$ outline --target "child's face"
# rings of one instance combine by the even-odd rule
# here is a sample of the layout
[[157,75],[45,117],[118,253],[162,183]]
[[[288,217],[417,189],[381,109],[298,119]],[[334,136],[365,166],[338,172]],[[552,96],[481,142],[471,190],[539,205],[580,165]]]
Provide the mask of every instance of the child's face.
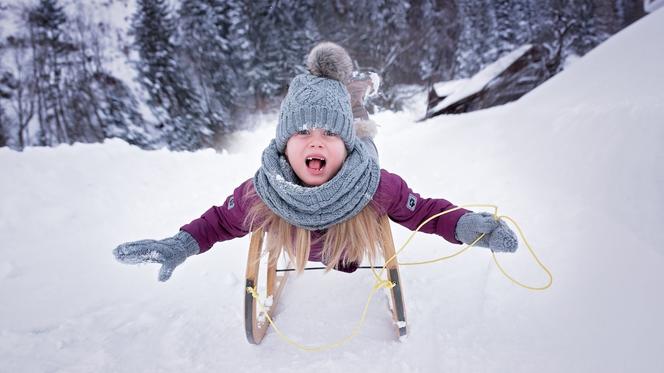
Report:
[[286,145],[286,156],[292,168],[301,181],[307,186],[319,186],[333,178],[341,167],[347,155],[345,145],[342,139],[337,135],[323,129],[315,128],[317,129],[302,130],[290,137]]

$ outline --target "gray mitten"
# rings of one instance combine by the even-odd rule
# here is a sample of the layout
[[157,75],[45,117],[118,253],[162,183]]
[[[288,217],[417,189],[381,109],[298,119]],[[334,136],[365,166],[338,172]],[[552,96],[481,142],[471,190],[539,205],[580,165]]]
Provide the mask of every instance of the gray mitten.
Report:
[[368,78],[363,78],[365,79],[352,80],[345,85],[351,97],[351,105],[354,119],[369,120],[367,109],[364,107],[364,103],[367,93],[373,85],[372,81]]
[[466,244],[470,244],[478,238],[483,233],[486,235],[474,245],[488,248],[493,251],[502,252],[512,252],[516,251],[518,244],[517,236],[503,220],[496,221],[492,214],[484,212],[478,213],[469,212],[463,215],[457,223],[455,231],[456,238],[460,241]]
[[175,236],[160,240],[145,240],[123,243],[113,250],[114,255],[118,261],[127,264],[152,263],[161,263],[162,266],[160,270],[158,279],[163,282],[169,279],[175,267],[184,262],[186,258],[192,255],[198,254],[200,250],[197,242],[190,234],[184,231],[180,231]]
[[367,94],[373,87],[373,82],[370,77],[366,76],[349,81],[346,86],[351,98],[351,104],[353,115],[353,123],[355,127],[357,136],[365,145],[371,157],[378,163],[378,151],[373,139],[377,133],[377,125],[374,121],[369,119],[368,113],[364,105]]

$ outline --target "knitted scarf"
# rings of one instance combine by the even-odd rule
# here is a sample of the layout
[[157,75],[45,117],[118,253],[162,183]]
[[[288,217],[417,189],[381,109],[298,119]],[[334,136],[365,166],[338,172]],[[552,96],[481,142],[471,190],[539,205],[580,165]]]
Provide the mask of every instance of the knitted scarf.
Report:
[[322,230],[351,218],[361,211],[371,200],[378,186],[380,175],[380,168],[374,159],[368,155],[365,145],[359,141],[348,155],[341,168],[335,176],[324,184],[314,187],[307,187],[299,185],[299,180],[285,156],[278,152],[275,139],[270,144],[264,151],[262,155],[262,164],[254,177],[253,182],[257,193],[264,203],[276,214],[291,224],[309,230]]

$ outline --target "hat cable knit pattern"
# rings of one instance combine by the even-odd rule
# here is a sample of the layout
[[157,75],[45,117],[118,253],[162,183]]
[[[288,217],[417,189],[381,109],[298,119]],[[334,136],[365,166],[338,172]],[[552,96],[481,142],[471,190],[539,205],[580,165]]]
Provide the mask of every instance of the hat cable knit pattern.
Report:
[[353,117],[350,102],[350,97],[344,85],[336,80],[315,76],[307,73],[296,76],[292,81],[289,87],[288,93],[282,102],[277,126],[276,143],[279,150],[283,151],[289,138],[295,133],[303,129],[322,128],[338,134],[344,142],[348,151],[352,151],[356,138],[354,126],[352,125]]
[[314,128],[322,128],[333,132],[339,135],[346,145],[348,151],[352,151],[356,140],[350,96],[345,86],[352,73],[352,62],[349,55],[342,47],[330,42],[324,42],[315,46],[307,56],[308,73],[298,75],[291,81],[288,92],[281,105],[276,134],[276,144],[279,151],[283,152],[289,138],[299,130]]
[[[369,149],[356,137],[349,94],[344,84],[350,77],[352,70],[352,62],[349,55],[342,47],[330,42],[323,42],[314,47],[307,57],[308,73],[296,76],[291,83],[287,94],[282,103],[275,137],[262,154],[262,163],[253,180],[256,191],[263,202],[275,213],[293,225],[310,230],[325,229],[355,216],[371,201],[379,183],[380,169],[375,158],[369,155]],[[303,187],[284,155],[288,139],[299,130],[321,128],[338,134],[345,144],[348,154],[339,172],[328,182],[316,187]]]

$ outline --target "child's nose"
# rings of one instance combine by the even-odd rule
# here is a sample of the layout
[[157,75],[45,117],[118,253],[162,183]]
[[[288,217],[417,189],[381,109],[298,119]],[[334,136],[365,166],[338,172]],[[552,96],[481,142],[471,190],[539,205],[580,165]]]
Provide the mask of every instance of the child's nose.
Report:
[[309,146],[312,147],[322,147],[324,144],[323,138],[323,134],[318,129],[314,131],[313,131],[311,136],[310,137]]
[[315,148],[318,147],[318,148],[323,147],[323,143],[321,139],[311,139],[311,140],[309,143],[309,147]]

